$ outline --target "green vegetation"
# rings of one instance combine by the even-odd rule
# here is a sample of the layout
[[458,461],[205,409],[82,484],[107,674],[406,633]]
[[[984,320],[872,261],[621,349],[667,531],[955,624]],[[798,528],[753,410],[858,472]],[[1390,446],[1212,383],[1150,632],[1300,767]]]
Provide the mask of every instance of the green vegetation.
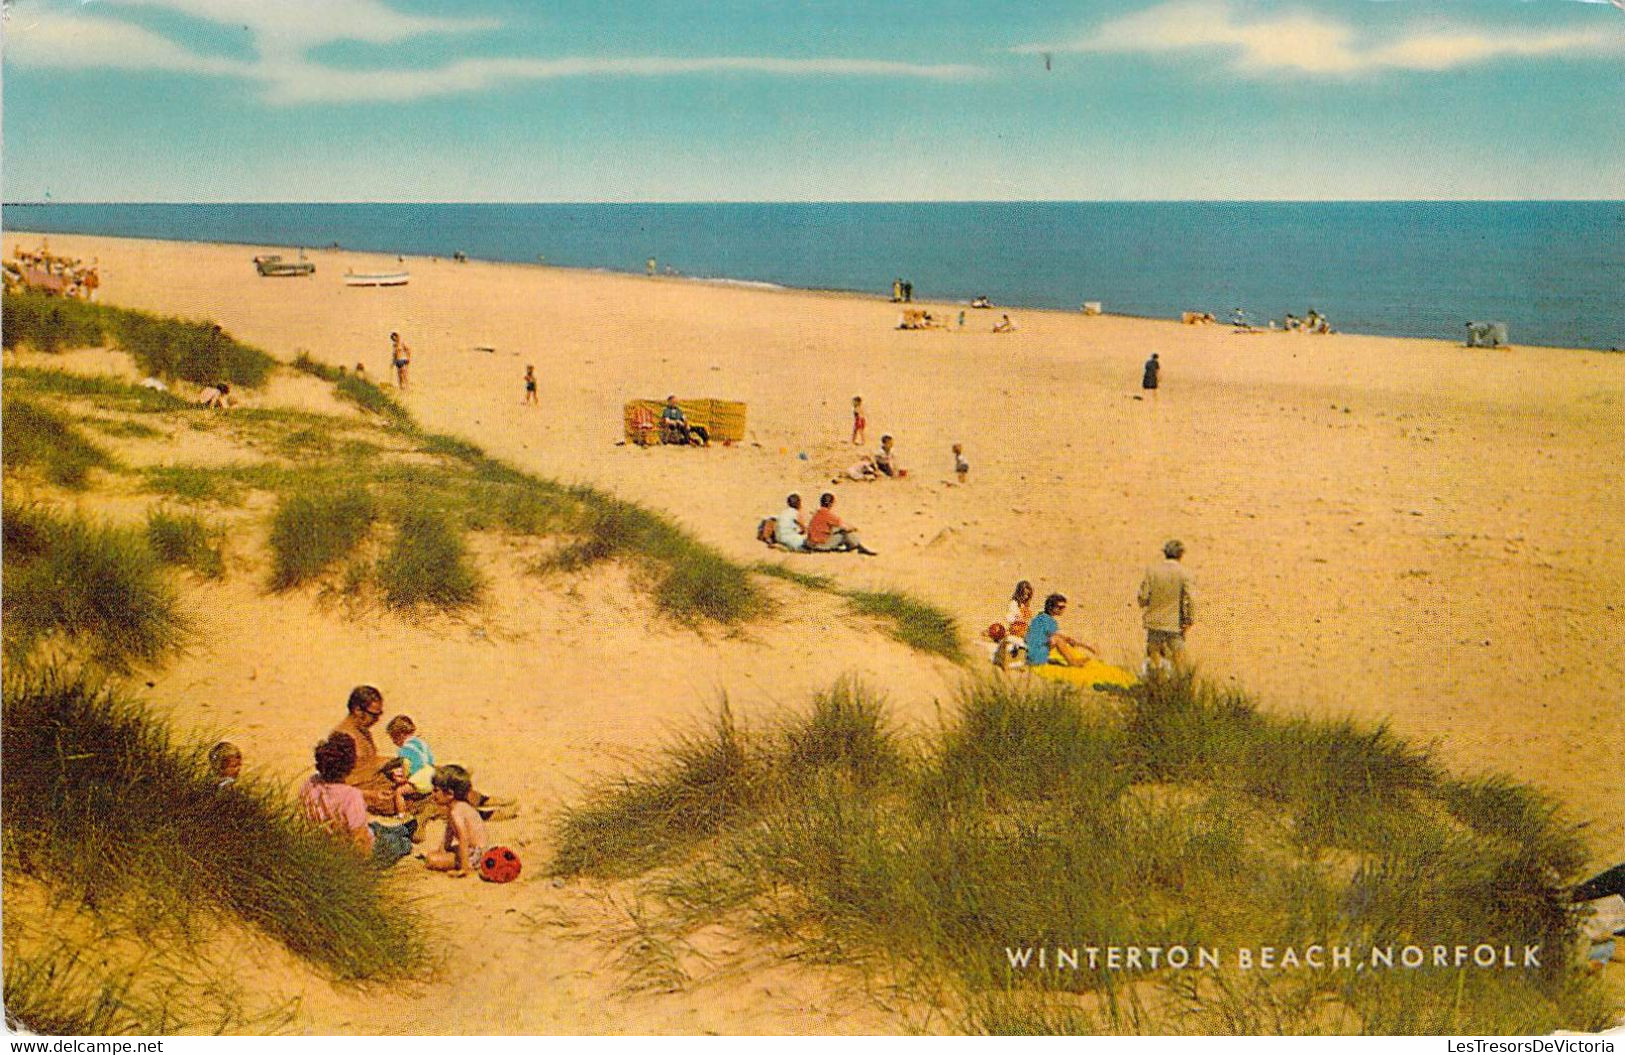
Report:
[[154,508],[147,513],[146,538],[154,553],[163,563],[187,567],[205,579],[221,579],[225,573],[224,557],[219,544],[220,533],[192,514],[177,514],[161,508]]
[[165,378],[180,378],[204,385],[225,381],[238,386],[261,386],[276,364],[268,354],[236,341],[217,326],[30,292],[17,292],[4,296],[4,347],[26,345],[42,352],[56,352],[66,348],[99,346],[111,336],[113,345],[129,353],[145,372]]
[[105,309],[74,298],[57,297],[35,292],[6,292],[0,300],[0,336],[6,349],[26,346],[42,352],[54,354],[66,349],[100,345],[104,338]]
[[[1501,779],[1462,783],[1446,776],[1428,754],[1379,727],[1259,714],[1240,693],[1214,691],[1182,678],[1155,680],[1123,698],[1081,694],[1067,686],[1000,680],[968,682],[946,727],[915,743],[901,741],[874,695],[845,682],[787,727],[747,736],[724,715],[712,730],[684,738],[634,776],[599,787],[561,821],[554,872],[638,878],[639,938],[647,948],[680,949],[695,931],[720,924],[760,933],[789,956],[854,966],[930,1005],[958,1008],[958,1027],[975,1032],[1416,1033],[1530,1033],[1599,1027],[1616,1011],[1566,962],[1576,933],[1565,890],[1585,860],[1576,834],[1536,792]],[[1544,949],[1541,970],[1237,970],[1235,949],[1349,945],[1363,959],[1373,947],[1485,942]],[[1054,969],[1054,950],[1113,945],[1220,949],[1220,967],[1197,970]],[[1046,968],[1011,962],[1010,955],[1041,947],[1051,950]]]
[[965,657],[959,639],[955,620],[944,612],[900,591],[852,591],[844,593],[852,610],[861,615],[883,618],[891,622],[890,634],[897,640],[917,650],[941,656],[955,662],[961,662]]
[[832,577],[825,575],[816,575],[796,570],[783,563],[759,561],[750,568],[756,573],[784,580],[810,590],[829,592],[837,592],[835,581]]
[[138,705],[58,671],[50,669],[6,677],[4,691],[3,826],[10,868],[43,878],[82,901],[180,935],[203,933],[213,913],[223,913],[267,933],[295,953],[347,979],[402,975],[423,958],[419,927],[411,911],[385,895],[384,876],[360,862],[353,851],[304,821],[281,788],[241,783],[221,789],[211,777],[204,745],[182,746]]
[[378,577],[388,604],[399,609],[427,606],[449,611],[467,607],[478,599],[483,584],[469,563],[465,545],[457,528],[444,513],[431,509],[406,510],[399,521],[393,545],[378,565]]
[[4,379],[6,391],[35,396],[85,399],[94,402],[98,410],[115,410],[151,413],[191,409],[192,405],[170,393],[158,391],[105,376],[86,375],[29,367],[16,366],[5,368]]
[[175,598],[141,532],[113,527],[6,501],[3,514],[4,591],[2,595],[5,653],[12,662],[28,654],[36,645],[51,636],[61,636],[109,668],[120,671],[153,663],[181,642],[186,628]]
[[0,431],[0,459],[9,472],[25,466],[37,466],[48,481],[67,488],[82,489],[87,485],[90,469],[109,468],[115,463],[109,455],[86,439],[80,431],[58,416],[31,402],[7,397],[0,409],[3,427]]
[[192,503],[215,503],[225,505],[240,505],[242,501],[242,487],[228,470],[185,465],[147,467],[142,472],[144,486],[148,491]]
[[291,364],[295,369],[331,383],[340,396],[364,410],[378,415],[397,427],[414,427],[409,414],[387,391],[363,377],[312,359],[307,352],[301,351]]
[[351,554],[366,537],[378,515],[377,505],[368,493],[358,488],[333,492],[310,491],[293,494],[283,499],[273,517],[270,539],[273,561],[271,587],[276,590],[289,589],[315,578],[341,558]]

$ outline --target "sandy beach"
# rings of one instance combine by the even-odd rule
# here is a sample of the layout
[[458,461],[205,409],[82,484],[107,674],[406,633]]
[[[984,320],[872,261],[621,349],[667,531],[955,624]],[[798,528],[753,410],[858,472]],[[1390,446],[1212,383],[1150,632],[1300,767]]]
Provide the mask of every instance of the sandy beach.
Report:
[[[286,362],[298,353],[386,378],[392,329],[413,348],[412,385],[401,399],[427,428],[464,437],[526,472],[597,487],[664,512],[739,562],[770,558],[859,587],[899,587],[951,612],[968,638],[1000,616],[1018,578],[1072,599],[1064,629],[1133,666],[1144,643],[1134,589],[1166,538],[1183,539],[1201,604],[1189,651],[1204,677],[1245,688],[1265,709],[1386,721],[1461,773],[1505,772],[1549,792],[1582,824],[1599,867],[1625,857],[1625,803],[1613,778],[1625,749],[1625,411],[1625,356],[1553,348],[1469,349],[1438,341],[1232,330],[1229,326],[1012,309],[1016,332],[993,334],[994,312],[924,301],[948,330],[898,331],[898,308],[883,299],[522,266],[312,251],[313,279],[261,279],[249,259],[266,248],[49,235],[53,252],[100,261],[103,303],[210,320]],[[965,671],[911,651],[847,617],[835,601],[771,581],[777,612],[730,635],[664,623],[619,569],[596,569],[577,578],[498,578],[474,615],[416,623],[264,591],[262,539],[237,546],[225,585],[188,592],[199,641],[142,693],[183,730],[239,742],[251,767],[294,781],[308,771],[310,745],[340,718],[350,685],[380,685],[389,713],[410,712],[443,760],[468,760],[484,786],[519,796],[523,810],[502,834],[540,875],[559,806],[727,699],[743,722],[769,722],[849,672],[885,691],[903,722],[934,724]],[[408,885],[451,936],[436,979],[387,998],[308,982],[291,963],[265,990],[304,993],[296,1028],[310,1032],[867,1032],[905,1027],[838,978],[788,964],[674,993],[621,993],[601,951],[555,924],[609,911],[591,891],[534,880],[485,889],[414,873]],[[620,446],[622,403],[669,394],[746,401],[748,441],[701,450]],[[752,528],[796,490],[812,502],[825,489],[880,556],[770,555]],[[864,397],[870,452],[892,433],[907,479],[830,485],[859,452],[850,442],[852,396]],[[343,272],[410,269],[404,288],[347,289]],[[1141,363],[1155,351],[1165,367],[1154,399],[1140,389]],[[536,365],[542,406],[522,404],[525,365]],[[967,484],[954,481],[952,443],[972,464]],[[63,366],[105,370],[111,356],[79,355]],[[38,246],[39,236],[8,231],[3,249]],[[294,383],[246,399],[302,398]]]

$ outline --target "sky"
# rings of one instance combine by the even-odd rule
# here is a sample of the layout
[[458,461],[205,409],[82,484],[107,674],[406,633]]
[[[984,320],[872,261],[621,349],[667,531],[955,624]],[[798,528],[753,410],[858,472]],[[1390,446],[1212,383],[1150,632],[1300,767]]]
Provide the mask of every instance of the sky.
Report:
[[6,201],[612,201],[1625,199],[1625,7],[1611,0],[894,0],[175,0],[4,0],[2,195]]

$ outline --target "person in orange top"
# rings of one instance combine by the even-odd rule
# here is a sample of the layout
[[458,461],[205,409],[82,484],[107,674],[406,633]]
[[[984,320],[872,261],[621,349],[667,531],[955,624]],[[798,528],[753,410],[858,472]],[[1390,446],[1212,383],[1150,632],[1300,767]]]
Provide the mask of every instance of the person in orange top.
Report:
[[835,495],[827,492],[821,495],[819,509],[812,517],[807,530],[807,546],[808,550],[825,552],[854,550],[865,555],[877,555],[875,551],[868,549],[862,542],[856,529],[843,523],[833,510]]

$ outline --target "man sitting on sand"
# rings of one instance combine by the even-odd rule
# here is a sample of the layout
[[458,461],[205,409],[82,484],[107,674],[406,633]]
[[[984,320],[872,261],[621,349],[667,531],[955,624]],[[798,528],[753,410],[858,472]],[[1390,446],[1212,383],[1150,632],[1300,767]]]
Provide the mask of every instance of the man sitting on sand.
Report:
[[1015,332],[1016,326],[1008,314],[1003,314],[999,323],[994,326],[992,332],[997,333],[1002,333]]
[[686,416],[677,403],[677,398],[674,394],[668,396],[661,418],[665,442],[671,444],[691,444],[702,446],[708,445],[708,431],[703,427],[690,425],[686,420]]
[[835,494],[825,492],[820,499],[820,508],[813,516],[807,528],[807,549],[818,552],[829,552],[853,550],[865,555],[878,555],[863,544],[856,529],[843,523],[833,511]]
[[1144,610],[1143,619],[1147,634],[1146,652],[1148,669],[1183,665],[1185,633],[1194,622],[1194,598],[1191,578],[1180,563],[1184,550],[1183,543],[1170,539],[1163,548],[1165,559],[1147,569],[1138,592],[1138,604]]
[[344,782],[360,791],[369,811],[386,816],[395,814],[395,786],[393,780],[381,770],[389,759],[380,755],[371,732],[384,712],[383,697],[378,689],[369,685],[361,685],[352,690],[347,703],[347,716],[333,730],[333,734],[349,738],[355,745],[354,765],[345,777]]

